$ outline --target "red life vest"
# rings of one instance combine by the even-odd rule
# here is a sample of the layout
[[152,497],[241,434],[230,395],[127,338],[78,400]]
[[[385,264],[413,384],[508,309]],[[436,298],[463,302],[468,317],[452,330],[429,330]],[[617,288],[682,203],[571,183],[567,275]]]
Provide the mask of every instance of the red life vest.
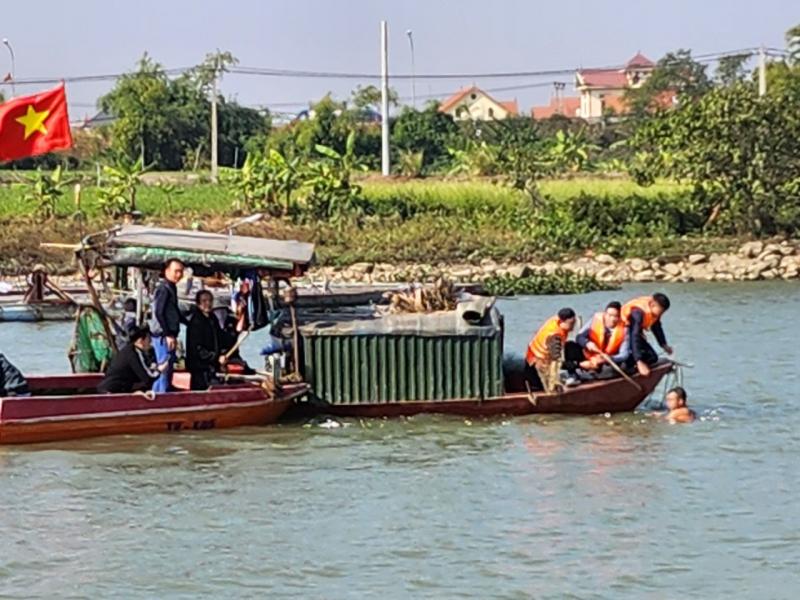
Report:
[[621,316],[623,322],[626,326],[630,325],[630,319],[633,309],[640,309],[644,315],[642,325],[642,330],[649,330],[658,321],[658,317],[653,314],[650,308],[650,303],[652,300],[652,296],[643,296],[632,300],[627,303],[622,307]]
[[554,335],[560,336],[562,344],[567,341],[568,333],[560,327],[560,321],[556,315],[545,322],[532,339],[527,349],[526,356],[526,360],[529,365],[533,365],[536,358],[543,360],[551,360],[556,357],[551,357],[547,345],[547,339]]
[[[604,313],[598,312],[593,317],[589,331],[589,340],[591,341],[606,354],[610,356],[617,354],[622,345],[625,335],[625,327],[621,320],[612,330],[606,341],[606,329],[603,321]],[[597,354],[584,348],[584,354],[587,359],[590,359]]]

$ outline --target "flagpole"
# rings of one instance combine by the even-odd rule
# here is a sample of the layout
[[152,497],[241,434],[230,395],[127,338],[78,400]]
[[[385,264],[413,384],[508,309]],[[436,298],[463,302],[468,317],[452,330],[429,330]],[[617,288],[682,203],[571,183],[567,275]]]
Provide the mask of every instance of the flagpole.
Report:
[[15,73],[15,55],[12,47],[8,39],[9,38],[3,38],[2,43],[7,47],[10,54],[11,60],[11,78],[12,96],[16,96],[15,82],[16,78]]

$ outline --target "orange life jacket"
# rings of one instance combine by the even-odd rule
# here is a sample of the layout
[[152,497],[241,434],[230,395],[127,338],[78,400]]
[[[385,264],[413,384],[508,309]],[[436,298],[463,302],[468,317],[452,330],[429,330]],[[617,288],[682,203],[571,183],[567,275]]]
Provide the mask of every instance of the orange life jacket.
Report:
[[653,314],[650,308],[650,303],[652,300],[652,296],[644,296],[631,300],[622,307],[621,316],[622,320],[626,327],[631,323],[630,317],[633,309],[637,308],[641,310],[644,316],[642,324],[643,330],[649,330],[658,321],[658,317]]
[[[598,311],[593,317],[589,331],[588,339],[591,341],[606,354],[610,356],[616,355],[622,345],[625,335],[625,327],[621,320],[611,332],[604,344],[605,332],[605,328],[603,319],[604,313]],[[584,348],[584,354],[587,359],[590,359],[597,354]]]
[[547,345],[547,339],[554,335],[559,336],[564,344],[568,337],[568,332],[563,330],[560,326],[560,321],[556,315],[545,322],[532,339],[528,347],[526,354],[526,360],[529,365],[533,365],[535,359],[550,360],[556,357],[551,357]]

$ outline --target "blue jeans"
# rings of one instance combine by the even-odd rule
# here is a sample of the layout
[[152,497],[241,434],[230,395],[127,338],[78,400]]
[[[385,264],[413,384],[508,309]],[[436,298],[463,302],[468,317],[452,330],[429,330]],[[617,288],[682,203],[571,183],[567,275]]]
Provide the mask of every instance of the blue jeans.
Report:
[[175,351],[168,350],[166,337],[162,336],[153,336],[152,341],[157,363],[159,365],[168,360],[169,362],[167,369],[157,378],[152,387],[152,391],[157,392],[165,392],[169,391],[176,357]]

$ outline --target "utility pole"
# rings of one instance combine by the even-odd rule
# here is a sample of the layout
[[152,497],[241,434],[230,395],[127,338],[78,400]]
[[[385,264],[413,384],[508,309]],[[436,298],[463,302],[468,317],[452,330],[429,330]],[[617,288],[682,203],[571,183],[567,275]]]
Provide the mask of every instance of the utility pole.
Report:
[[413,33],[411,29],[406,31],[409,40],[411,56],[411,73],[412,95],[412,107],[416,110],[416,95],[415,72],[415,54],[413,37]]
[[387,178],[390,174],[390,155],[389,132],[389,110],[388,75],[388,28],[387,23],[385,20],[380,23],[381,39],[381,135],[382,133],[381,155],[382,175]]
[[2,42],[7,48],[9,52],[11,60],[11,80],[12,96],[16,98],[16,92],[15,83],[16,79],[15,62],[15,54],[10,42],[7,38],[3,38]]
[[213,183],[218,183],[218,128],[217,105],[217,83],[220,67],[220,57],[218,52],[215,58],[214,65],[214,70],[212,80],[211,117],[211,179]]
[[763,45],[759,49],[759,64],[758,91],[760,98],[766,95],[767,88],[766,71],[766,51]]

